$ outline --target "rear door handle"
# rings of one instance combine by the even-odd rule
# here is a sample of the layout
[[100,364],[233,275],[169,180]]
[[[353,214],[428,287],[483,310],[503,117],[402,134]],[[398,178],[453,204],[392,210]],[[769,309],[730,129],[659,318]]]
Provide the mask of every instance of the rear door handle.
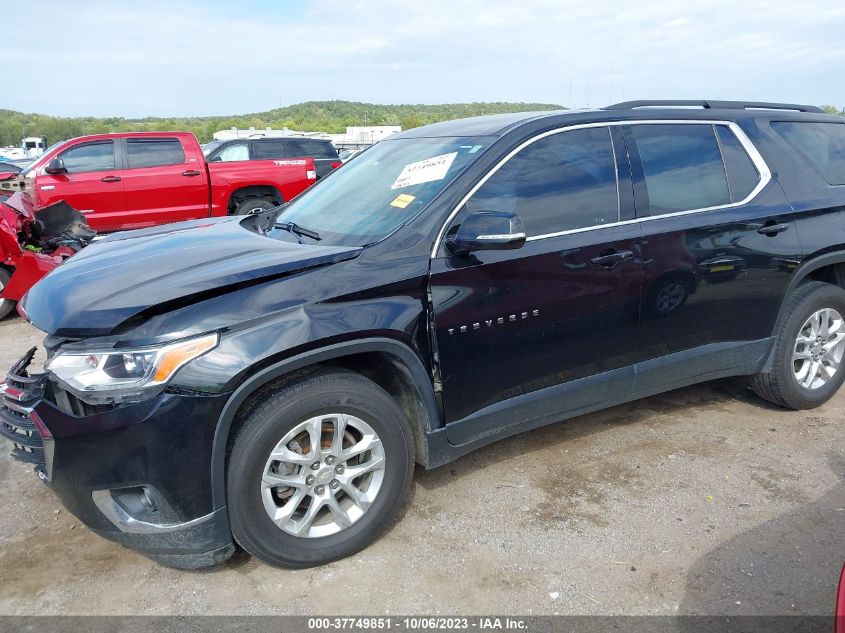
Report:
[[101,179],[102,182],[117,182],[121,181],[121,178],[116,176],[107,176],[102,178]]
[[197,170],[185,170],[187,171],[183,171],[181,175],[184,176],[189,177],[194,176],[198,176],[202,173],[201,172]]
[[635,254],[631,251],[623,251],[607,250],[609,251],[604,251],[598,256],[591,259],[591,262],[596,265],[606,268],[611,268],[620,263],[632,259]]
[[778,224],[774,224],[766,225],[758,229],[758,233],[769,236],[773,236],[788,230],[790,225],[787,223],[782,223]]

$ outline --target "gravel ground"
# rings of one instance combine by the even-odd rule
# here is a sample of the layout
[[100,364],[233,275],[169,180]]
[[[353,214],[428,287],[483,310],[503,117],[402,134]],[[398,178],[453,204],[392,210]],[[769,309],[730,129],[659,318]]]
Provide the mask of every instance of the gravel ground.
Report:
[[[185,572],[167,569],[91,533],[64,509],[27,466],[12,461],[3,447],[0,463],[0,614],[418,614],[447,613],[592,614],[830,614],[836,581],[845,556],[845,412],[845,391],[819,410],[787,413],[761,402],[736,381],[721,381],[669,393],[556,425],[498,443],[429,473],[417,468],[412,503],[403,518],[378,542],[355,557],[304,572],[274,569],[242,554],[211,571]],[[27,347],[40,343],[41,334],[15,317],[0,322],[0,368],[6,369]]]

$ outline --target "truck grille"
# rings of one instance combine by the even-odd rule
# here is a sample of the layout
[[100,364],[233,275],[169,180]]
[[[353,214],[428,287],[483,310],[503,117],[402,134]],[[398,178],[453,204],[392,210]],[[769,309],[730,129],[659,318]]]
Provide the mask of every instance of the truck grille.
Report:
[[34,347],[13,366],[4,383],[0,383],[0,435],[13,443],[11,455],[16,460],[33,464],[40,477],[46,478],[48,473],[44,433],[49,434],[34,409],[43,393],[44,376],[30,376],[26,370],[35,352]]

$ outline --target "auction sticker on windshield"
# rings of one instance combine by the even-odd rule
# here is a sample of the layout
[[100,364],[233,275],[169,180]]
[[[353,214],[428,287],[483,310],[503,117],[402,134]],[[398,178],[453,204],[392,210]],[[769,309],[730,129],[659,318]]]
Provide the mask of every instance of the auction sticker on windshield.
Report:
[[416,197],[411,195],[405,194],[399,194],[389,205],[402,209],[406,208]]
[[452,152],[405,165],[405,166],[391,187],[391,189],[397,189],[424,183],[444,179],[450,167],[457,156],[457,152]]

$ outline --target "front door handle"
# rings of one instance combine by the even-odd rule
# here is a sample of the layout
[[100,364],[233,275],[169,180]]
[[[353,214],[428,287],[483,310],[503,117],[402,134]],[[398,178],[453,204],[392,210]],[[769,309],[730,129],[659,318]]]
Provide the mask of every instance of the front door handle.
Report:
[[758,229],[758,233],[768,236],[773,236],[788,230],[790,225],[787,223],[781,223],[777,224],[772,224],[766,225]]
[[591,262],[596,265],[606,268],[611,268],[620,263],[632,259],[635,254],[631,251],[618,251],[610,249],[611,250],[602,251],[599,256],[591,259]]
[[202,173],[201,172],[197,170],[185,170],[187,171],[183,171],[181,175],[187,177],[198,176]]
[[121,178],[116,176],[107,176],[102,178],[101,179],[102,182],[117,182],[121,181]]

